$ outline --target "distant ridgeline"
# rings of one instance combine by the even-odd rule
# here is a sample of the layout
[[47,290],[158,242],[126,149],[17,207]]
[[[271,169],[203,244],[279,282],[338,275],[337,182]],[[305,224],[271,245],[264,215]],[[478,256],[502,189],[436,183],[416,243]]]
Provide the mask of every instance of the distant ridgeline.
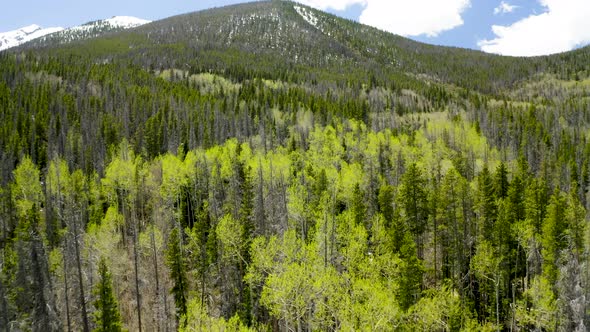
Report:
[[394,330],[413,331],[506,330],[587,330],[588,322],[590,230],[587,225],[590,147],[589,47],[551,56],[528,58],[503,57],[470,50],[422,44],[291,2],[271,1],[237,5],[178,16],[128,29],[111,29],[92,23],[78,35],[67,30],[0,52],[0,330],[73,331],[252,330],[273,331]]

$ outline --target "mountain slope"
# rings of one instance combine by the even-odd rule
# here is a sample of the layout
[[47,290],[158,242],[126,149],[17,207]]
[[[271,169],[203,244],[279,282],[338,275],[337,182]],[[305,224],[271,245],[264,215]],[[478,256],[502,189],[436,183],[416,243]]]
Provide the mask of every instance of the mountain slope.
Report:
[[[235,73],[235,67],[248,67],[250,71],[262,73],[271,78],[290,76],[308,81],[316,79],[345,83],[351,75],[365,82],[372,80],[384,84],[392,79],[403,84],[417,80],[447,83],[484,92],[499,92],[505,87],[547,71],[564,76],[587,69],[584,64],[589,48],[553,56],[529,58],[504,57],[471,50],[423,44],[298,4],[279,1],[269,1],[236,5],[177,16],[155,22],[130,31],[87,42],[81,48],[73,44],[66,52],[103,59],[124,58],[147,67],[164,68],[192,68],[197,71],[210,70],[220,73],[231,72],[239,76],[244,74]],[[573,73],[565,72],[565,66]]]
[[63,30],[64,29],[60,27],[50,28],[42,28],[37,25],[32,25],[25,27],[12,31],[0,33],[0,51],[14,47],[18,46],[27,42],[44,36],[50,34]]

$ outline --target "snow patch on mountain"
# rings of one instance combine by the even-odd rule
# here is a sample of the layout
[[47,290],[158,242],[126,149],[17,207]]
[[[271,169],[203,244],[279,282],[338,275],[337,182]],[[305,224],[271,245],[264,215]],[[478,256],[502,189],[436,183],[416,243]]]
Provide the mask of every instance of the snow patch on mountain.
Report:
[[115,26],[123,28],[131,28],[143,25],[151,22],[152,21],[141,19],[136,17],[128,16],[115,16],[111,18],[104,20],[104,21],[113,26]]
[[316,16],[311,12],[307,11],[305,8],[298,6],[294,6],[294,8],[303,19],[308,23],[316,28],[318,28],[318,20]]
[[60,27],[42,28],[39,26],[34,24],[16,30],[0,33],[0,51],[14,47],[18,46],[29,41],[57,32],[64,30],[64,29]]
[[125,29],[132,28],[140,26],[144,24],[150,23],[150,21],[141,19],[135,17],[127,16],[114,16],[114,17],[107,19],[90,22],[82,25],[70,28],[65,30],[64,33],[71,32],[82,31],[87,32],[101,29],[105,28],[114,29]]

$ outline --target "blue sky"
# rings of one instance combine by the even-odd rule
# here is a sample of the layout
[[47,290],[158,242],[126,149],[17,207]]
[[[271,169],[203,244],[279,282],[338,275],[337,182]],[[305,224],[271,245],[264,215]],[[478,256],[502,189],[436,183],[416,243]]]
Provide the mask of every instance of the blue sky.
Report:
[[[298,0],[308,5],[426,43],[469,48],[510,55],[536,55],[554,53],[568,50],[590,43],[590,0]],[[119,15],[128,15],[151,20],[155,20],[178,14],[243,2],[239,0],[117,0],[88,1],[84,0],[34,0],[30,1],[7,1],[0,13],[0,31],[10,31],[33,23],[45,27],[68,27],[94,20]]]
[[471,2],[471,6],[466,9],[462,16],[464,24],[454,29],[445,31],[436,37],[429,37],[422,35],[412,38],[424,42],[450,46],[459,46],[478,49],[477,41],[484,39],[492,39],[494,35],[491,29],[492,25],[509,25],[529,16],[535,13],[541,13],[545,11],[536,0],[524,0],[504,1],[515,7],[511,13],[500,13],[494,14],[494,10],[499,7],[502,1],[488,0],[476,0]]

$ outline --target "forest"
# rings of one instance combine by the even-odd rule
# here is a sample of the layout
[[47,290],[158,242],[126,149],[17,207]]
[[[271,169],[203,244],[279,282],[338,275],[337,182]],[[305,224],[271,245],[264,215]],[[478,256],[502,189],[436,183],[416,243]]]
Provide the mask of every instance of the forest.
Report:
[[[508,58],[415,43],[313,10],[335,39],[303,58],[298,57],[315,38],[289,39],[277,49],[259,24],[281,24],[290,37],[311,28],[294,11],[291,3],[272,1],[228,7],[164,20],[133,30],[58,46],[35,44],[0,53],[0,331],[585,331],[590,323],[590,229],[587,224],[590,201],[590,77],[584,57],[588,48],[550,57]],[[388,54],[372,57],[360,43],[396,44],[395,55],[418,48],[423,53],[405,67],[388,66]],[[191,31],[191,24],[240,30],[229,45],[214,38],[217,28],[195,32],[200,38],[188,39],[178,31]],[[260,45],[259,55],[246,55],[248,45]],[[168,36],[165,27],[185,26]],[[263,23],[248,23],[254,12]]]

